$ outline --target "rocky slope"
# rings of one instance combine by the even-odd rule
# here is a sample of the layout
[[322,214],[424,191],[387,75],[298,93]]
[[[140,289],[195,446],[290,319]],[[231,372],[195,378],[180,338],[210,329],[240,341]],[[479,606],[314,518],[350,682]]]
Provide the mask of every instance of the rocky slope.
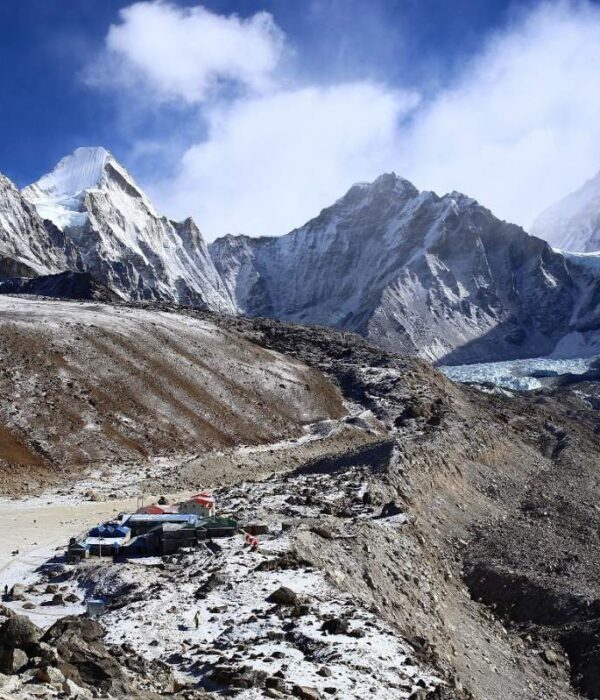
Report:
[[600,172],[595,177],[589,180],[579,189],[558,202],[552,205],[539,215],[532,227],[532,233],[546,240],[556,248],[569,251],[586,253],[600,251]]
[[34,208],[21,194],[14,184],[0,173],[0,279],[15,277],[31,277],[41,274],[57,273],[77,264],[78,257],[73,247],[60,230],[53,226],[46,226]]
[[354,185],[344,197],[301,228],[279,238],[224,237],[209,246],[217,268],[241,312],[251,316],[270,316],[295,322],[327,325],[355,331],[384,348],[450,363],[513,358],[550,353],[565,334],[588,329],[587,320],[598,318],[598,272],[573,264],[541,240],[527,235],[522,229],[496,219],[487,209],[462,194],[453,193],[440,197],[431,192],[420,192],[408,182],[392,174],[379,177],[374,183]]
[[98,283],[90,273],[84,272],[65,271],[60,273],[30,277],[12,277],[5,280],[0,280],[0,294],[21,294],[68,299],[107,301],[115,302],[120,300],[119,295],[107,287]]
[[330,573],[338,586],[373,606],[409,638],[420,635],[438,665],[454,675],[454,698],[464,690],[476,699],[568,698],[599,696],[598,655],[600,640],[597,605],[600,552],[597,541],[596,485],[598,478],[598,390],[595,384],[520,394],[489,394],[453,385],[418,360],[401,359],[371,347],[350,334],[278,324],[266,320],[222,319],[226,327],[234,327],[263,346],[287,352],[336,378],[347,399],[369,408],[388,428],[396,444],[385,465],[371,461],[370,502],[380,506],[393,499],[407,521],[397,530],[380,531],[376,523],[362,521],[349,539],[318,535],[304,531],[298,533],[298,554]]
[[[191,488],[206,482],[230,484],[218,490],[218,502],[247,521],[266,520],[272,530],[255,556],[235,541],[209,554],[199,548],[144,572],[135,564],[91,568],[76,575],[61,569],[57,583],[105,594],[115,601],[106,618],[112,642],[130,641],[149,661],[158,658],[187,675],[188,682],[250,698],[273,677],[281,679],[275,690],[309,686],[295,697],[326,697],[336,687],[353,697],[385,687],[386,696],[419,700],[521,700],[528,697],[561,700],[598,696],[597,580],[600,565],[595,504],[600,453],[597,442],[599,398],[591,385],[522,394],[489,394],[454,384],[421,360],[389,354],[351,333],[257,319],[223,316],[180,309],[171,312],[144,310],[155,336],[165,336],[164,324],[183,329],[197,365],[211,350],[191,329],[210,329],[212,343],[223,337],[243,349],[242,364],[258,351],[307,368],[337,385],[353,415],[343,426],[356,425],[367,438],[344,450],[344,430],[331,441],[313,442],[310,456],[301,443],[265,448],[264,469],[280,472],[266,479],[260,453],[241,449],[228,463],[228,453],[204,454],[181,468],[150,478],[147,488]],[[281,584],[296,591],[298,607],[282,605],[266,599]],[[137,311],[105,308],[117,327],[130,329]],[[73,330],[82,339],[112,336],[112,329],[95,317],[102,334],[83,325]],[[278,395],[277,407],[298,405],[293,382]],[[96,401],[95,423],[105,424],[114,404]],[[390,664],[384,643],[403,644],[400,663]],[[199,606],[206,626],[199,639],[189,627]],[[20,356],[8,354],[7,367],[23,372]],[[342,609],[350,624],[328,631],[331,618],[343,619]],[[45,601],[43,588],[28,593],[35,606]],[[232,414],[219,414],[219,428],[226,428]],[[365,643],[365,658],[357,659],[352,650]],[[95,445],[111,445],[111,438],[101,433]],[[137,441],[136,423],[122,431]],[[18,396],[8,403],[12,411],[22,410]],[[264,416],[268,428],[278,418],[276,413]],[[416,689],[417,667],[425,685]],[[184,362],[173,339],[168,346]],[[325,390],[312,386],[313,401]],[[236,371],[237,361],[225,372],[228,378]],[[112,489],[109,472],[102,488]],[[364,411],[370,411],[375,418],[365,422]],[[156,645],[146,632],[155,629]]]
[[62,159],[54,170],[23,190],[24,198],[34,204],[40,216],[54,224],[81,256],[80,269],[92,274],[98,282],[111,288],[125,298],[135,300],[164,299],[224,311],[233,311],[234,307],[214,268],[200,231],[191,219],[178,223],[161,216],[127,171],[104,148],[79,148],[72,154]]
[[175,682],[168,668],[160,663],[150,664],[134,652],[107,646],[104,642],[106,631],[98,622],[81,617],[67,616],[59,620],[46,632],[36,627],[27,617],[17,615],[7,607],[0,606],[0,666],[2,673],[0,684],[0,698],[27,700],[38,698],[71,697],[82,700],[90,700],[94,697],[125,697],[143,700],[156,700],[166,693],[174,697],[184,698],[175,691]]
[[236,335],[220,330],[210,322],[181,318],[174,314],[113,307],[101,304],[34,300],[3,295],[0,299],[0,395],[9,398],[0,405],[0,479],[4,492],[55,476],[57,472],[80,472],[91,465],[105,465],[124,460],[144,461],[153,455],[192,454],[204,450],[241,444],[256,444],[302,433],[303,425],[345,414],[338,391],[321,374],[292,359],[258,348]]

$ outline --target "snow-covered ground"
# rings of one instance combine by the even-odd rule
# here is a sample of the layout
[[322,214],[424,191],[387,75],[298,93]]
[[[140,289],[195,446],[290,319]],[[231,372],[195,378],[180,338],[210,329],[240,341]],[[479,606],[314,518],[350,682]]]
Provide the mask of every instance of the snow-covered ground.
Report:
[[[368,470],[356,469],[334,474],[272,476],[268,480],[243,482],[215,491],[220,512],[234,513],[241,521],[268,524],[269,534],[261,535],[258,551],[251,551],[241,535],[216,541],[216,548],[201,545],[167,557],[138,559],[120,563],[94,557],[78,566],[66,564],[52,541],[15,558],[3,573],[6,584],[24,583],[27,600],[7,603],[45,628],[64,614],[82,612],[83,604],[75,602],[67,607],[47,605],[52,597],[45,587],[53,582],[64,597],[73,594],[79,599],[104,596],[109,608],[100,619],[108,631],[107,641],[116,644],[127,643],[148,659],[159,659],[171,666],[182,682],[216,689],[227,685],[222,676],[279,677],[286,690],[298,685],[343,698],[407,698],[418,688],[432,688],[440,683],[407,641],[352,596],[336,589],[323,573],[295,555],[294,540],[296,528],[330,527],[332,537],[351,538],[357,521],[368,518],[382,527],[403,527],[405,516],[379,519],[363,497],[368,488]],[[291,590],[296,599],[290,605],[273,603],[268,597],[282,586]],[[251,685],[236,695],[244,700],[263,697],[263,690]],[[338,513],[334,520],[325,513]],[[198,630],[193,619],[198,612]],[[326,625],[338,624],[333,631]]]
[[442,366],[438,368],[451,379],[458,382],[469,383],[490,383],[502,388],[523,391],[537,389],[543,386],[542,378],[562,375],[567,373],[582,374],[588,370],[595,357],[568,359],[554,359],[547,357],[498,362],[451,366]]

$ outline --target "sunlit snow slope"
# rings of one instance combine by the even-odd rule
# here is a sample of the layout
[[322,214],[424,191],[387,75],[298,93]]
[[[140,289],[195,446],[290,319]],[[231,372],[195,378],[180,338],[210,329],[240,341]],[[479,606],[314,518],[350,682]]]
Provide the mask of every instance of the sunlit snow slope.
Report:
[[575,252],[591,252],[600,251],[600,172],[595,177],[586,182],[581,188],[545,210],[535,221],[532,228],[532,233],[549,241],[554,247]]
[[127,171],[104,148],[78,148],[74,153],[62,159],[54,170],[23,190],[24,197],[34,204],[40,216],[53,222],[81,253],[83,270],[91,273],[99,282],[108,286],[126,298],[136,300],[160,299],[205,306],[215,310],[233,312],[234,306],[215,269],[199,230],[193,221],[175,222],[161,216]]

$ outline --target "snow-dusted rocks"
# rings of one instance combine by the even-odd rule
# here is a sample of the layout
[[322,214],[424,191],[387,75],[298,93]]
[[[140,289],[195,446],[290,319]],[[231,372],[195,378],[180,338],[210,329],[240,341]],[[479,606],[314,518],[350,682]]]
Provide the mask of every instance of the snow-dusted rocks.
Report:
[[72,247],[59,230],[52,226],[46,227],[33,206],[26,201],[13,183],[0,173],[0,278],[20,276],[29,277],[41,274],[49,274],[59,272],[76,264],[77,257]]
[[431,192],[419,192],[410,182],[388,173],[370,184],[355,184],[346,195],[301,228],[279,238],[222,237],[209,246],[216,266],[241,312],[251,315],[267,315],[296,322],[328,325],[357,331],[384,348],[453,363],[542,355],[551,352],[559,339],[577,325],[577,319],[598,307],[589,293],[597,274],[570,264],[545,242],[527,235],[522,229],[496,219],[491,212],[464,195],[454,192],[441,197]]
[[191,220],[179,224],[161,216],[127,171],[104,148],[78,148],[74,153],[62,159],[53,171],[23,190],[24,197],[34,204],[41,216],[53,222],[81,254],[83,269],[126,298],[136,300],[163,299],[187,304],[202,305],[218,311],[233,312],[234,307],[208,255],[206,246],[197,227]]
[[600,172],[595,177],[589,180],[578,190],[546,209],[535,221],[532,228],[532,234],[548,240],[553,247],[576,252],[591,252],[600,251]]

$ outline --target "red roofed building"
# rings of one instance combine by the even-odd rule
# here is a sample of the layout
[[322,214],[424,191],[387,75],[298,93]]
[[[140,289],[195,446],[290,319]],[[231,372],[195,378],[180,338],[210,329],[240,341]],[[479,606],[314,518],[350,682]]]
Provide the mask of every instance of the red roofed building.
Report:
[[180,504],[180,512],[187,514],[195,514],[201,517],[210,517],[214,516],[216,511],[215,506],[215,499],[207,493],[199,493],[192,497],[188,500]]
[[155,504],[150,504],[152,505],[144,506],[136,512],[140,514],[159,515],[170,514],[174,514],[179,512],[179,505],[173,504],[167,504],[163,505]]

